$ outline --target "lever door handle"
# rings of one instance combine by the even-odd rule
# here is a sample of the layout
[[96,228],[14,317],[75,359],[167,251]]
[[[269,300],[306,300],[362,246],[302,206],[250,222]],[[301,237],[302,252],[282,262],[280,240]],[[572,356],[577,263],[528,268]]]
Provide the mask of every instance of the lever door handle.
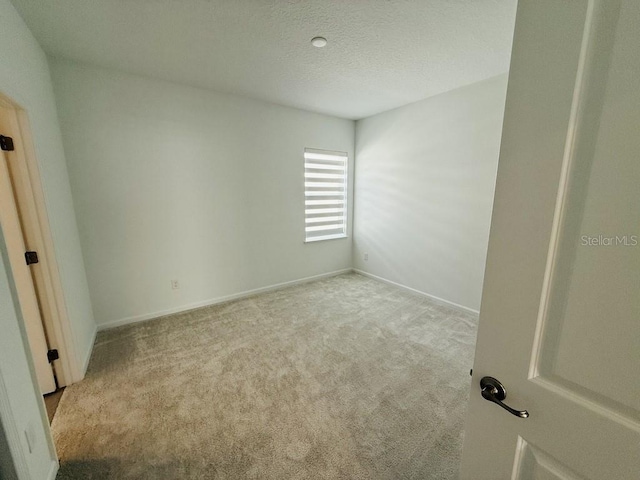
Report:
[[514,409],[502,402],[506,397],[506,390],[499,380],[492,377],[486,376],[480,380],[481,392],[482,396],[487,400],[497,404],[510,413],[520,418],[528,418],[529,414],[527,410],[518,410]]

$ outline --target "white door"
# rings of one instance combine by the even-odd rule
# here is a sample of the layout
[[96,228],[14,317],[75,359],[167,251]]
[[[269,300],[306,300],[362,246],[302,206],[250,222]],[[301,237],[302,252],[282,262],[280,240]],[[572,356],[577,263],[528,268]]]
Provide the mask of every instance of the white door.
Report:
[[12,184],[7,164],[7,152],[0,151],[0,223],[5,239],[22,315],[24,320],[41,393],[45,394],[55,391],[56,385],[52,369],[47,356],[48,348],[37,297],[30,268],[37,268],[38,264],[30,266],[26,264],[25,253],[26,249],[17,208]]
[[[505,479],[640,479],[640,232],[640,1],[632,0],[521,0],[518,8],[493,215],[461,470],[462,480]],[[527,410],[529,418],[520,418],[481,396],[481,378],[494,376],[506,389],[505,404],[518,410]],[[487,385],[484,395],[490,398],[500,391]]]

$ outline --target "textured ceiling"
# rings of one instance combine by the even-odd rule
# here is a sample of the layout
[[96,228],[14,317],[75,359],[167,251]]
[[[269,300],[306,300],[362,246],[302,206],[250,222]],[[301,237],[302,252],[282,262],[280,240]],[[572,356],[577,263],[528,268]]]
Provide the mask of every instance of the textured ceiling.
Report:
[[[362,118],[506,72],[508,68],[516,0],[54,0],[12,0],[47,53],[97,65],[201,87],[248,96],[276,103],[352,119]],[[325,36],[330,43],[323,49],[311,47],[310,39],[316,35]]]

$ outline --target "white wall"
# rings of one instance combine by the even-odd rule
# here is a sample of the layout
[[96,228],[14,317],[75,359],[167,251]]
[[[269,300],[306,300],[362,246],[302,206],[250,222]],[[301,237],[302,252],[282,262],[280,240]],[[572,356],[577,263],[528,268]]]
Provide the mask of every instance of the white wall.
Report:
[[[74,335],[77,366],[82,366],[92,347],[91,343],[95,327],[82,258],[79,254],[80,245],[62,145],[47,60],[43,52],[18,14],[8,0],[0,0],[0,92],[16,101],[28,112],[38,160],[48,214],[67,307]],[[45,429],[37,426],[41,416],[37,406],[38,399],[31,385],[24,346],[18,334],[18,323],[13,306],[13,301],[6,286],[6,280],[10,270],[3,263],[0,267],[0,278],[4,285],[0,290],[0,304],[2,308],[0,320],[0,369],[6,382],[10,383],[8,393],[19,429],[23,429],[32,423],[39,447],[32,454],[28,454],[29,466],[34,478],[44,478],[51,466],[52,458],[46,450]],[[3,417],[3,427],[10,420]]]
[[91,351],[95,326],[83,261],[80,254],[80,244],[55,103],[46,56],[18,14],[8,0],[0,0],[0,91],[27,111],[33,135],[49,220],[67,308],[74,336],[77,364],[82,367],[87,356]]
[[[351,267],[351,238],[304,244],[303,173],[303,151],[305,147],[345,151],[353,158],[354,122],[243,98],[169,83],[52,58],[52,72],[88,278],[97,322],[104,325],[145,318],[258,288]],[[179,279],[180,290],[171,290],[171,279]]]
[[5,429],[0,418],[0,479],[7,480],[17,480],[17,474],[7,439],[5,435]]
[[77,364],[81,370],[92,350],[95,326],[83,261],[80,254],[80,244],[55,103],[46,56],[18,14],[8,0],[0,0],[0,91],[24,108],[28,113],[35,146],[57,261],[67,309],[74,336]]
[[[28,355],[26,333],[19,310],[15,288],[8,273],[10,269],[3,236],[0,230],[0,397],[1,435],[8,441],[9,451],[13,459],[13,463],[21,478],[29,478],[37,480],[50,478],[51,472],[57,468],[57,459],[53,450],[42,398],[36,389],[35,374]],[[25,436],[28,431],[32,442],[31,453]],[[1,453],[4,458],[7,454],[6,450]],[[8,476],[6,472],[2,474]]]
[[[361,270],[473,310],[479,310],[499,150],[507,79],[505,74],[359,121],[356,125],[356,162],[354,252],[354,267]],[[368,261],[363,260],[366,252],[369,257]]]

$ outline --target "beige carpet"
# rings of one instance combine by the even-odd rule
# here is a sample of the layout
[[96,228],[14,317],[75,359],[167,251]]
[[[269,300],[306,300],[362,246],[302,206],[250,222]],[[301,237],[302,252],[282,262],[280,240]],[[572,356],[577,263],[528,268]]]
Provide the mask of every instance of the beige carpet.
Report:
[[447,479],[457,476],[475,337],[476,317],[356,274],[346,275],[103,332],[98,337],[86,379],[66,389],[52,426],[61,464],[59,479]]

